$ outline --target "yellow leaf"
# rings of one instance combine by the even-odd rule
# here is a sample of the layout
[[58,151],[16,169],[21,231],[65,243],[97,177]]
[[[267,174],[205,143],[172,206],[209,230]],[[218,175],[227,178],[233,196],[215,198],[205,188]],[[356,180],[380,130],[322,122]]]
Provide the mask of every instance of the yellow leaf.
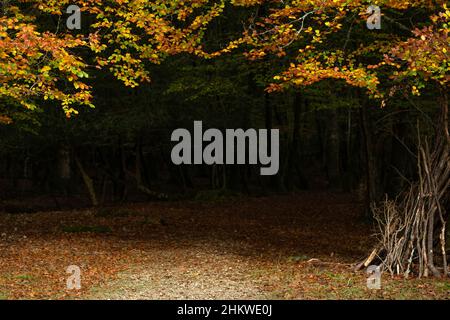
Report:
[[51,70],[52,69],[48,66],[43,66],[45,67],[42,67],[40,71],[42,72],[40,73],[45,73]]

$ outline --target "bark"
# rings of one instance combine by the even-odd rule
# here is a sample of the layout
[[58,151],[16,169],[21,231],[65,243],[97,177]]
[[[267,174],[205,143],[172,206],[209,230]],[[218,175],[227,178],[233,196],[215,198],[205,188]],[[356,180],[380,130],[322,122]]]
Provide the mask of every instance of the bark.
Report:
[[98,206],[98,202],[93,181],[91,177],[87,174],[80,160],[76,155],[75,157],[75,161],[80,172],[87,191],[89,195],[91,202],[94,207]]

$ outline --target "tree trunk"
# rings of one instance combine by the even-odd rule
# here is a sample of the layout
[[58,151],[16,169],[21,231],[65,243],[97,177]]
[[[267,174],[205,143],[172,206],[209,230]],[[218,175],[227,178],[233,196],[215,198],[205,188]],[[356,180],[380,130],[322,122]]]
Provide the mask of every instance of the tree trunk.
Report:
[[60,144],[58,151],[58,166],[57,164],[58,172],[58,178],[60,186],[65,196],[67,196],[69,192],[71,173],[71,166],[70,149],[67,144]]
[[97,198],[93,181],[86,172],[81,162],[77,156],[75,154],[75,161],[79,169],[86,188],[88,192],[91,202],[94,207],[98,206],[98,202]]
[[338,113],[336,109],[329,109],[328,112],[328,140],[326,153],[327,165],[327,171],[329,183],[331,188],[341,188],[340,173],[340,146],[338,117]]
[[361,105],[360,110],[361,134],[362,132],[363,148],[365,173],[366,201],[365,219],[372,219],[371,210],[371,205],[377,201],[376,172],[376,160],[373,153],[372,130],[369,121],[367,112],[368,108],[367,98],[363,97]]

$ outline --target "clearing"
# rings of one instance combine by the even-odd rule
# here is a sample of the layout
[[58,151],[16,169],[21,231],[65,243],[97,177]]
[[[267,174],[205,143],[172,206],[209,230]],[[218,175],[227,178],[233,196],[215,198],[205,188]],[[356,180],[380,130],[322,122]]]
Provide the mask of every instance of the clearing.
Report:
[[[237,198],[219,202],[201,202],[189,201],[136,204],[121,207],[58,212],[45,212],[21,214],[0,214],[0,299],[448,299],[450,295],[450,281],[446,279],[417,279],[407,280],[383,275],[381,291],[367,290],[365,273],[353,273],[351,265],[364,257],[373,244],[372,229],[360,220],[361,205],[351,195],[326,192],[306,192],[284,195],[255,198]],[[81,267],[81,290],[66,290],[66,269],[70,264]]]

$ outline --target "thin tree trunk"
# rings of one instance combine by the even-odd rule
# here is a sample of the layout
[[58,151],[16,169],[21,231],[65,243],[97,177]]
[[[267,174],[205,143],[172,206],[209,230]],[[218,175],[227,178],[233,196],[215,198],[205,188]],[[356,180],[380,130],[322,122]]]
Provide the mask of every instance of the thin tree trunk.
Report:
[[88,192],[91,202],[94,207],[98,206],[98,202],[97,198],[93,181],[86,172],[81,162],[77,156],[75,154],[75,161],[79,169],[86,188]]
[[336,109],[329,109],[328,112],[328,131],[327,156],[326,155],[327,163],[327,170],[329,182],[332,188],[341,188],[340,177],[340,148],[339,135],[338,114]]
[[371,220],[371,207],[372,203],[376,202],[376,170],[375,161],[373,153],[372,133],[371,133],[367,111],[368,106],[364,98],[362,98],[362,104],[361,102],[360,112],[361,128],[363,141],[364,155],[365,171],[366,181],[365,185],[366,189],[366,218]]

